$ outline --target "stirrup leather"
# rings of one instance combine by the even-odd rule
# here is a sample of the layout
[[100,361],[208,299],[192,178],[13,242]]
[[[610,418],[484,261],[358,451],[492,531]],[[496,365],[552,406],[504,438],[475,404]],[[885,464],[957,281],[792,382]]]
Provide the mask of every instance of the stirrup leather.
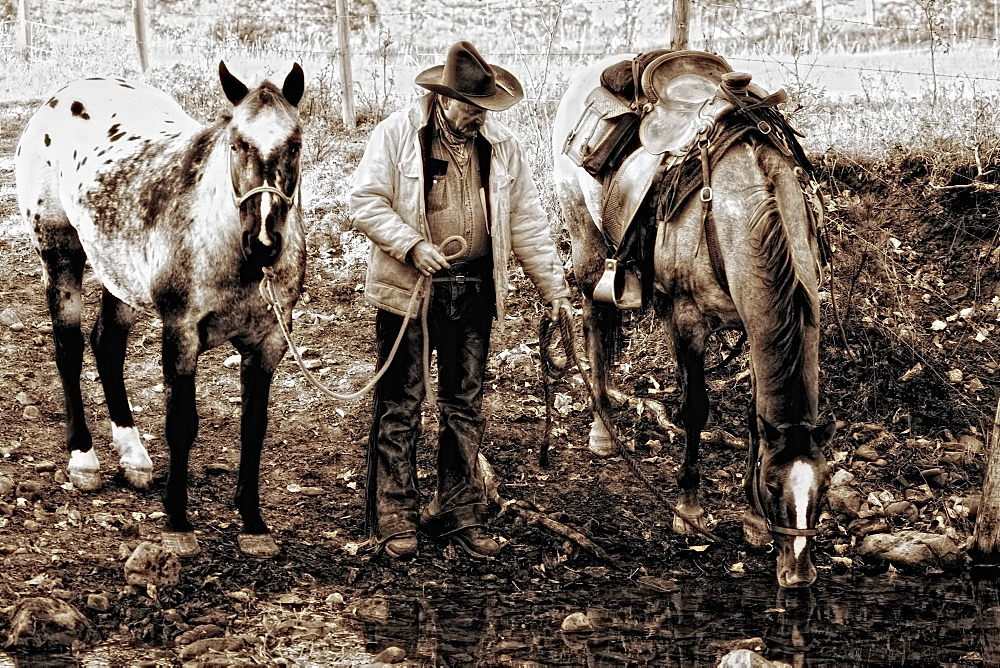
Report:
[[642,305],[642,289],[640,280],[634,272],[629,270],[616,259],[611,258],[605,260],[605,269],[594,291],[593,297],[595,301],[613,304],[621,310],[639,309]]

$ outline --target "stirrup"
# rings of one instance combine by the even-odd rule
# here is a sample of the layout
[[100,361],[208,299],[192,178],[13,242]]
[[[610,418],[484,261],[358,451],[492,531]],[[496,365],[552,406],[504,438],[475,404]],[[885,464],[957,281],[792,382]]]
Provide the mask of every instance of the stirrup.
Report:
[[639,309],[642,305],[642,290],[641,283],[637,275],[623,266],[615,259],[606,259],[604,272],[594,290],[593,297],[595,301],[613,304],[621,310]]

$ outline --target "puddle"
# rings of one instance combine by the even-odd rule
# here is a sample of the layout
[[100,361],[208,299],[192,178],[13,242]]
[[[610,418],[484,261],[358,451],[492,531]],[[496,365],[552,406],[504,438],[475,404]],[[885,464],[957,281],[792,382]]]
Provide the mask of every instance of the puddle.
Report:
[[[493,665],[606,666],[629,665],[711,666],[738,641],[760,637],[766,657],[796,665],[1000,665],[1000,589],[994,581],[973,581],[972,577],[928,579],[887,575],[861,578],[828,577],[809,591],[782,591],[768,579],[702,580],[680,584],[678,591],[667,593],[640,590],[525,592],[509,596],[449,592],[437,598],[432,593],[391,601],[393,618],[385,625],[365,624],[363,635],[367,652],[376,653],[393,645],[403,648],[410,662],[435,665]],[[559,626],[567,613],[584,611],[597,630],[588,634],[562,634]]]

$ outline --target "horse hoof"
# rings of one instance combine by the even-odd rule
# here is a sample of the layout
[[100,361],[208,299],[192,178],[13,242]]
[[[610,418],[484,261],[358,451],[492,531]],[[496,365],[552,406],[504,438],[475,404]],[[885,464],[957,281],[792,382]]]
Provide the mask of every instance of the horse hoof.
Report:
[[189,557],[197,555],[201,551],[196,538],[194,532],[167,532],[165,531],[161,533],[161,544],[163,548],[175,554],[180,557]]
[[261,558],[270,558],[276,556],[280,553],[280,549],[270,534],[239,534],[238,541],[241,550],[245,555]]
[[142,469],[123,467],[121,470],[129,484],[136,489],[143,490],[147,489],[152,481],[153,473],[151,469]]
[[615,455],[616,453],[613,440],[608,437],[603,438],[595,437],[592,435],[589,441],[588,448],[590,452],[599,457],[610,457]]
[[74,470],[70,469],[68,473],[69,480],[77,489],[87,492],[100,490],[103,484],[102,478],[99,470]]
[[743,524],[743,528],[744,540],[750,545],[757,548],[763,547],[772,542],[772,537],[768,529],[766,520],[755,513],[749,511],[744,513]]
[[679,535],[702,535],[703,532],[693,527],[692,523],[702,528],[704,532],[708,532],[708,528],[706,523],[704,510],[699,508],[695,513],[686,514],[686,519],[675,512],[672,523],[672,528],[673,532]]

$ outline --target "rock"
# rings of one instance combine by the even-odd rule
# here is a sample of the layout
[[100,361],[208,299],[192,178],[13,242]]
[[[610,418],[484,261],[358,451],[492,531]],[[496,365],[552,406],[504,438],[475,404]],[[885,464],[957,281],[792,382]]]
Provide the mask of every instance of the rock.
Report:
[[866,536],[858,548],[858,553],[864,556],[873,557],[889,562],[895,566],[907,567],[952,565],[958,562],[960,548],[947,536],[914,531],[904,531],[896,534],[879,533]]
[[375,663],[394,664],[403,662],[406,658],[406,654],[404,650],[396,646],[392,646],[385,649],[376,656],[374,660]]
[[984,452],[984,443],[979,439],[970,435],[963,435],[958,439],[958,443],[961,444],[966,452],[972,454],[980,454]]
[[934,497],[927,484],[919,487],[906,489],[904,495],[906,500],[911,502],[918,506],[923,505],[930,501]]
[[888,526],[885,520],[879,517],[870,517],[868,518],[860,518],[851,522],[848,527],[849,532],[858,536],[865,536],[869,534],[884,532],[888,530]]
[[388,620],[390,616],[390,608],[389,603],[386,599],[377,597],[370,599],[362,599],[353,610],[353,614],[362,621],[379,624],[385,624]]
[[71,647],[78,643],[90,644],[98,640],[98,634],[86,617],[76,608],[65,601],[53,598],[33,597],[19,600],[14,606],[6,645],[36,650],[57,647]]
[[18,483],[15,489],[15,496],[19,498],[23,498],[28,501],[33,501],[42,497],[42,484],[36,481],[24,481]]
[[0,499],[4,499],[11,498],[11,495],[16,487],[15,483],[9,477],[0,475]]
[[594,627],[588,617],[583,612],[575,612],[565,617],[561,625],[561,631],[568,633],[575,633],[590,632],[594,631]]
[[753,651],[748,649],[736,649],[724,655],[717,665],[717,668],[791,668],[790,664],[782,662],[772,662]]
[[976,520],[981,503],[981,495],[974,495],[957,499],[956,500],[953,507],[956,514],[960,517],[970,520]]
[[22,415],[26,420],[36,420],[41,417],[41,413],[37,406],[29,405],[24,408]]
[[829,488],[827,495],[830,507],[833,512],[838,512],[846,514],[851,517],[857,517],[860,511],[863,502],[863,498],[860,492],[848,486],[838,486]]
[[928,484],[937,487],[943,487],[947,484],[948,478],[948,474],[942,469],[937,467],[926,469],[921,471],[920,475]]
[[225,631],[222,627],[215,624],[201,624],[178,635],[174,640],[177,645],[182,646],[186,646],[203,639],[220,637],[224,635]]
[[34,464],[35,472],[41,473],[46,472],[54,472],[57,467],[56,463],[50,460],[43,460]]
[[846,486],[853,482],[855,478],[854,474],[844,469],[840,469],[832,476],[830,486],[835,487]]
[[35,405],[39,403],[38,399],[34,396],[24,391],[20,391],[16,396],[16,400],[21,406]]
[[175,586],[179,582],[181,566],[179,558],[175,554],[155,543],[144,541],[139,544],[124,565],[126,580],[130,585],[137,586],[153,585],[159,588]]
[[880,455],[873,447],[867,444],[863,444],[857,447],[854,454],[856,459],[873,462],[879,459]]
[[107,612],[110,608],[110,600],[105,594],[88,594],[86,600],[86,608],[100,612]]
[[7,308],[0,312],[0,325],[10,327],[17,324],[21,324],[23,330],[23,323],[17,312],[11,308]]
[[[180,650],[179,655],[182,660],[188,660],[195,659],[209,653],[216,653],[239,652],[246,648],[246,643],[244,639],[239,637],[219,637],[215,638],[206,638],[198,640],[184,647]],[[217,658],[213,656],[213,661]]]
[[910,501],[899,501],[885,505],[885,515],[890,518],[901,517],[910,522],[915,521],[919,516],[919,511]]

